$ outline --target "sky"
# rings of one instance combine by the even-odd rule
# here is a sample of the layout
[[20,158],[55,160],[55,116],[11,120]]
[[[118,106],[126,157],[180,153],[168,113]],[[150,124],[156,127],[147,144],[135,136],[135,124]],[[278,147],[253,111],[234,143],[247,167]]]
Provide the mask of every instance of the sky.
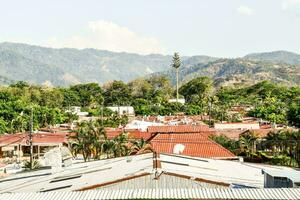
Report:
[[157,53],[164,54],[172,54],[176,51],[185,56],[200,55],[205,55],[223,57],[240,57],[249,53],[284,50],[300,53],[300,0],[104,0],[28,0],[24,1],[18,0],[0,0],[0,42],[17,42],[56,48],[68,47],[73,48],[93,48],[112,51],[145,54]]

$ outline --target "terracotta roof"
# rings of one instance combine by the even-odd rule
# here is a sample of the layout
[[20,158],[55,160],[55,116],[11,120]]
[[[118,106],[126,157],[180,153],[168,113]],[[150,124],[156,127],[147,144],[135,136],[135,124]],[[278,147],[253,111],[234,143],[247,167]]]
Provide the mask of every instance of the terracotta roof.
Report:
[[[48,144],[52,143],[51,144],[55,143],[56,144],[67,143],[67,135],[62,133],[58,134],[50,133],[35,133],[37,134],[33,134],[33,139],[32,137],[33,143],[34,144],[42,144],[40,143]],[[2,135],[0,138],[0,146],[6,146],[19,144],[24,145],[28,145],[29,143],[29,137],[27,133],[19,133],[21,134],[16,134]]]
[[216,130],[215,134],[219,136],[223,135],[231,139],[238,140],[240,136],[240,134],[244,133],[246,131],[244,130],[231,129],[227,129],[225,130]]
[[199,133],[172,133],[170,134],[164,133],[162,134],[157,134],[150,142],[153,149],[158,152],[165,153],[175,153],[174,150],[176,149],[175,145],[180,145],[177,147],[184,147],[183,151],[179,154],[196,157],[211,158],[230,158],[235,157],[235,155],[220,145],[211,140],[203,134]]
[[208,126],[204,125],[174,125],[172,126],[149,126],[148,128],[148,132],[153,133],[195,133],[204,132],[208,132],[212,131]]
[[116,137],[122,133],[124,132],[128,133],[128,137],[134,139],[140,139],[144,138],[142,139],[147,140],[151,137],[152,134],[148,132],[143,132],[139,130],[135,129],[130,130],[116,129],[106,129],[106,134],[108,139],[112,139]]
[[262,138],[266,137],[268,134],[268,133],[272,132],[276,132],[279,130],[273,129],[256,129],[254,130],[249,130],[249,131],[254,133],[257,137]]

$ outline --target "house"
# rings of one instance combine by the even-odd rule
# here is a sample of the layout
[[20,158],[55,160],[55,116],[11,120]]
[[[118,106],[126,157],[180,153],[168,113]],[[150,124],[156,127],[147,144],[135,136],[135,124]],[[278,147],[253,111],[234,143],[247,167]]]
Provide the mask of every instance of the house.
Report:
[[137,129],[141,131],[147,131],[148,127],[151,126],[159,126],[164,125],[164,124],[157,122],[152,122],[141,120],[134,120],[132,121],[125,126],[125,129],[129,130],[132,129]]
[[223,147],[210,139],[209,136],[214,134],[214,131],[205,125],[179,125],[177,126],[152,126],[148,127],[148,132],[152,134],[151,138],[148,140],[154,152],[182,155],[197,157],[211,158],[226,159],[232,159],[237,157],[228,150]]
[[237,157],[228,150],[223,147],[210,139],[206,136],[200,133],[159,133],[153,137],[150,141],[151,147],[157,152],[173,154],[190,156],[195,157],[209,158],[222,159],[232,159]]
[[134,108],[131,106],[113,106],[109,107],[106,107],[121,116],[124,115],[130,116],[134,116],[135,115]]
[[[9,134],[0,136],[0,157],[9,157],[13,158],[14,157],[19,159],[24,156],[29,156],[30,151],[29,134],[27,133],[20,133],[18,134]],[[32,134],[33,152],[35,157],[39,158],[39,157],[43,155],[45,151],[51,148],[67,145],[68,145],[68,139],[67,141],[68,133],[54,133],[38,132],[40,133],[36,133]]]
[[87,116],[90,114],[87,112],[83,112],[81,111],[81,107],[77,106],[71,106],[68,111],[67,109],[65,112],[67,113],[71,113],[77,116],[78,116],[78,120],[79,122],[84,121],[91,120],[91,118]]

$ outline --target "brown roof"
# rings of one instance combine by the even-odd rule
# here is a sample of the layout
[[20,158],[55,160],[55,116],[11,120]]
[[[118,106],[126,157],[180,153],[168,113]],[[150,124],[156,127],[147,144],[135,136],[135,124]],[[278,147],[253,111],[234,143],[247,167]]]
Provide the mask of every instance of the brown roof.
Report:
[[128,133],[128,137],[134,139],[141,139],[148,140],[151,136],[152,134],[148,132],[143,132],[139,130],[135,129],[130,130],[116,129],[106,129],[106,134],[108,139],[112,139],[116,137],[122,133],[124,133],[122,132]]
[[228,150],[223,147],[215,142],[211,140],[206,136],[200,133],[170,133],[172,134],[164,133],[160,133],[153,137],[150,143],[153,149],[158,152],[165,153],[174,153],[174,148],[176,144],[184,145],[184,151],[180,154],[184,155],[196,157],[213,158],[231,158],[236,156]]
[[215,134],[219,136],[223,135],[231,139],[238,140],[241,134],[245,132],[245,130],[229,129],[225,129],[227,130],[216,130]]
[[[55,143],[59,144],[63,143],[67,143],[67,134],[59,133],[61,134],[47,133],[35,133],[37,134],[33,134],[33,139],[32,137],[33,143],[34,144],[40,144],[42,143],[47,144],[51,143],[51,144]],[[2,135],[0,138],[0,146],[6,146],[19,144],[24,145],[29,145],[29,135],[26,133],[20,133],[18,134],[14,134]]]

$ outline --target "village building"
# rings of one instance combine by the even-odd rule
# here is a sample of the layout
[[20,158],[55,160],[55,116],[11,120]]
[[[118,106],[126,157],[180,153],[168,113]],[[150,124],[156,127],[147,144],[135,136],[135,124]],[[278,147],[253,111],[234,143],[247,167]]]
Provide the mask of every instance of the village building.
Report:
[[126,115],[127,116],[133,116],[135,115],[134,108],[131,106],[109,106],[111,107],[106,107],[109,109],[113,111],[114,112],[115,112],[120,116]]
[[226,122],[216,123],[214,124],[214,128],[217,130],[236,129],[242,130],[255,129],[260,129],[260,126],[258,122],[256,121],[250,121],[248,122]]
[[181,98],[179,99],[169,99],[168,102],[170,103],[174,103],[179,102],[177,103],[185,104],[186,100],[185,102],[185,99]]
[[[30,138],[28,133],[21,133],[17,134],[12,134],[2,135],[0,138],[0,158],[14,158],[18,161],[25,157],[29,157],[30,151]],[[38,158],[44,155],[44,153],[50,149],[55,147],[66,146],[68,145],[68,140],[67,138],[69,133],[55,133],[40,132],[34,133],[32,135],[33,153],[35,158]]]

